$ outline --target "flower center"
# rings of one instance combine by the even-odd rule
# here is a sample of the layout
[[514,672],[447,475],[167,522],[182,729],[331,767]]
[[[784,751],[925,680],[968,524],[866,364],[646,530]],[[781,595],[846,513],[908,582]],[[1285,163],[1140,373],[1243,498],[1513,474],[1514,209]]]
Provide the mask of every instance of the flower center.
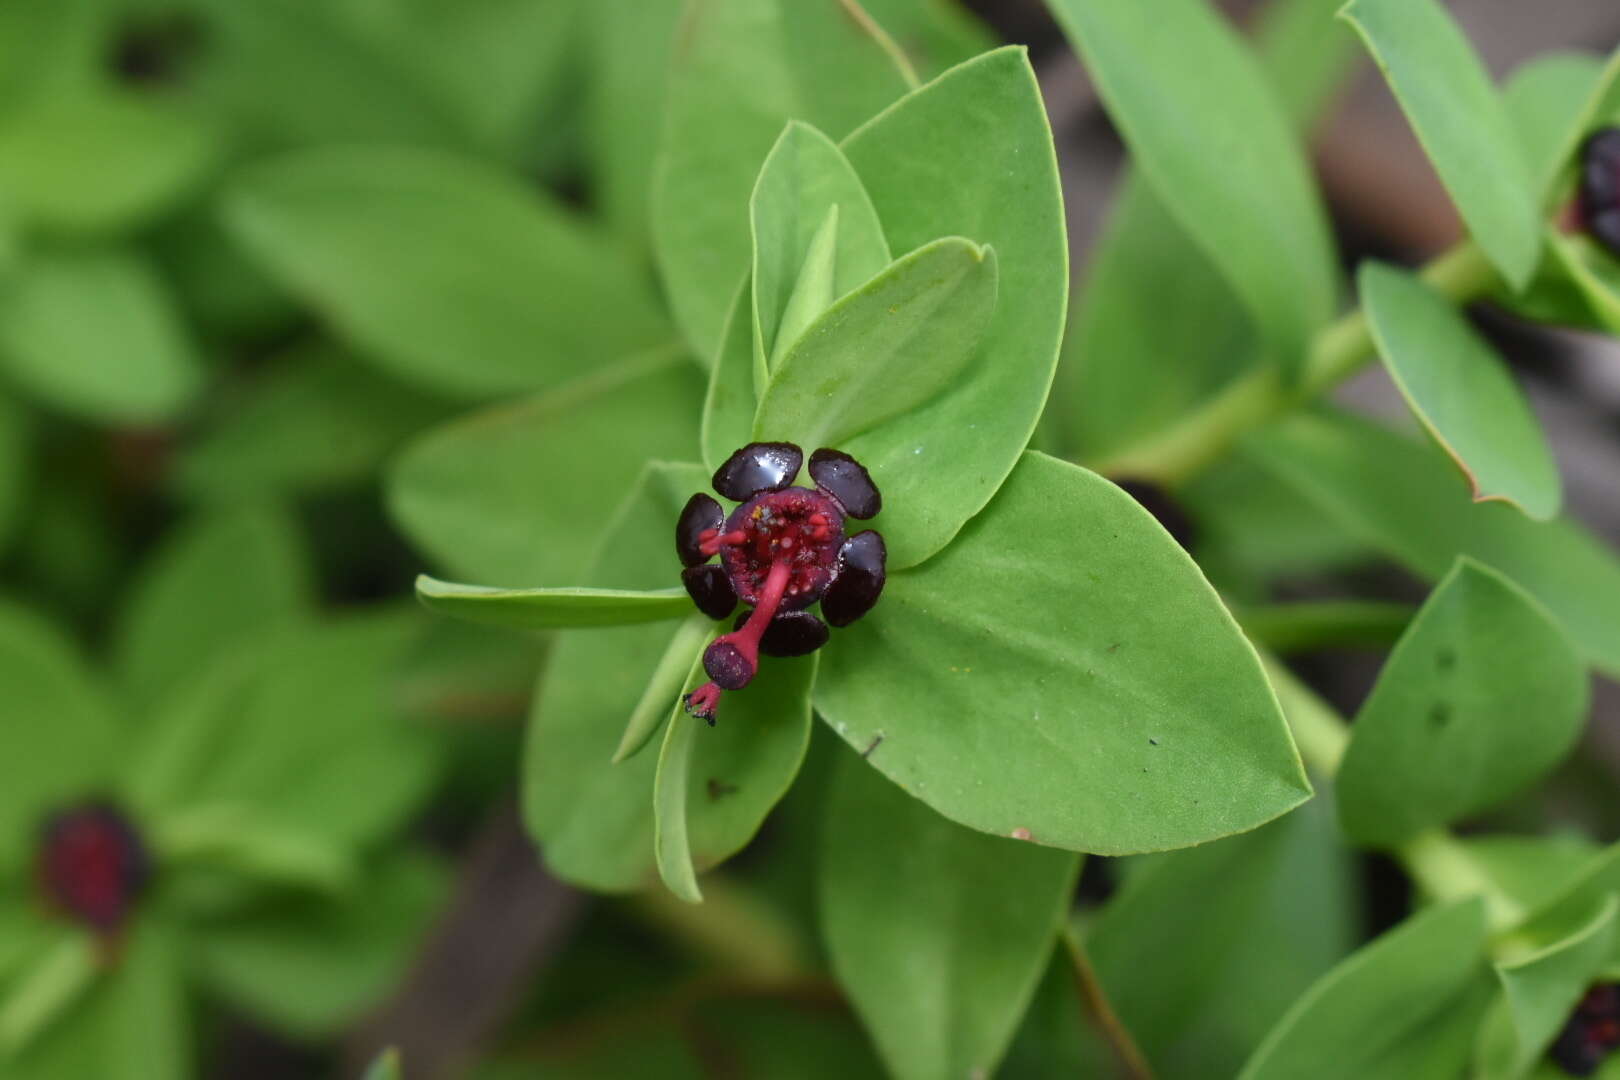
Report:
[[821,597],[837,572],[839,548],[843,540],[844,513],[833,500],[819,491],[793,487],[760,494],[742,504],[728,517],[720,551],[724,567],[740,599],[757,606],[764,595],[773,565],[781,564],[786,567],[780,606],[782,610],[804,609]]
[[43,825],[37,859],[38,881],[50,905],[103,933],[115,932],[127,917],[151,876],[148,851],[131,822],[118,810],[104,803],[90,803],[55,813]]

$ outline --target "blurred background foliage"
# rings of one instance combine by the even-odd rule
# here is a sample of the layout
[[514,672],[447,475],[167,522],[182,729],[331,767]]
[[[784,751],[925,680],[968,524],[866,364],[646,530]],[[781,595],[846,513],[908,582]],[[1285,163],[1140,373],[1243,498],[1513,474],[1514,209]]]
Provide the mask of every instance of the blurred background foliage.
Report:
[[[357,1075],[382,1044],[404,1044],[407,1075],[504,1077],[878,1077],[882,1067],[828,974],[814,928],[812,855],[831,762],[824,736],[762,836],[688,908],[662,893],[589,900],[540,869],[513,810],[521,729],[546,642],[432,619],[408,600],[412,573],[450,558],[454,535],[411,551],[390,520],[384,469],[456,498],[458,439],[504,440],[514,454],[564,432],[568,387],[632,356],[647,374],[644,442],[684,440],[701,385],[682,359],[721,313],[676,304],[659,289],[649,205],[665,109],[664,77],[681,36],[679,0],[8,0],[0,4],[0,615],[0,636],[27,658],[1,667],[0,771],[22,810],[0,815],[0,1038],[39,1000],[81,1027],[43,1028],[26,1075],[54,1076],[215,1076]],[[1321,800],[1267,828],[1184,854],[1089,862],[1076,905],[1102,985],[1166,1075],[1229,1075],[1304,986],[1405,909],[1406,885],[1384,860],[1349,853]],[[1046,441],[1097,461],[1192,409],[1243,368],[1253,337],[1216,274],[1189,272],[1179,232],[1130,175],[1092,89],[1041,5],[1013,0],[865,0],[924,79],[1002,40],[1031,45],[1059,144],[1077,267],[1119,264],[1102,281],[1150,280],[1171,259],[1181,291],[1147,320],[1098,294],[1074,316]],[[62,943],[24,920],[30,883],[19,868],[38,810],[108,790],[143,809],[161,853],[190,867],[163,889],[116,986],[18,989],[16,975]],[[1210,578],[1241,603],[1353,593],[1393,604],[1395,630],[1424,588],[1303,499],[1255,447],[1206,474],[1182,494],[1193,547]],[[1458,224],[1400,120],[1361,83],[1337,98],[1351,43],[1315,52],[1279,18],[1258,25],[1271,65],[1305,69],[1290,104],[1302,126],[1317,118],[1316,155],[1345,255],[1424,256],[1453,240]],[[1620,383],[1579,361],[1608,346],[1485,314],[1484,325],[1525,373],[1567,472],[1572,513],[1614,535]],[[1111,1068],[1062,956],[1054,958],[1001,1075],[1074,1077]],[[1616,832],[1614,697],[1601,687],[1589,747],[1546,790],[1495,815],[1493,824]],[[1620,28],[1610,5],[1561,0],[1533,20],[1485,2],[1457,5],[1498,75],[1534,49],[1608,45]],[[1311,650],[1298,666],[1329,698],[1354,703],[1377,667],[1367,650]],[[1082,382],[1077,357],[1103,348],[1126,356],[1199,358],[1191,373],[1151,395],[1118,364]],[[534,550],[520,534],[476,558],[525,582],[590,550]],[[1376,413],[1400,408],[1385,385],[1363,379],[1340,400]],[[545,500],[516,475],[484,478],[498,500]],[[170,1067],[98,1057],[116,1042]],[[446,424],[471,406],[516,398],[501,410]],[[1230,14],[1251,26],[1256,4],[1232,3]],[[1281,5],[1320,16],[1336,4]],[[1394,636],[1374,618],[1369,644]],[[396,500],[396,521],[424,513]]]

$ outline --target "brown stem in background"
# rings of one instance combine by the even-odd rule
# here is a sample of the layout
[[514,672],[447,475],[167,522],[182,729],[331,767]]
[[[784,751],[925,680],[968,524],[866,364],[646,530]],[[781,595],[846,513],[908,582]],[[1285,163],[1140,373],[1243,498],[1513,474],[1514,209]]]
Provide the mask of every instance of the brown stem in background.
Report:
[[1122,1075],[1132,1080],[1153,1080],[1152,1069],[1130,1032],[1113,1009],[1091,963],[1082,941],[1072,927],[1065,927],[1062,935],[1064,945],[1070,957],[1075,980],[1087,1009],[1118,1061]]

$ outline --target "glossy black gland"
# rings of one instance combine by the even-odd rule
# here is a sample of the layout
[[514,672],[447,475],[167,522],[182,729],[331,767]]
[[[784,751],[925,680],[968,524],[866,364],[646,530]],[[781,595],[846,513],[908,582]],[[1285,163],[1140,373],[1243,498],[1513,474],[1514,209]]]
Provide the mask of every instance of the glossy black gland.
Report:
[[55,813],[42,824],[37,861],[38,881],[50,905],[101,933],[114,932],[124,923],[149,881],[152,866],[146,847],[131,822],[117,809],[105,803],[92,803]]
[[821,599],[821,611],[827,622],[836,627],[846,626],[863,616],[875,605],[881,594],[886,580],[886,550],[881,534],[867,529],[848,538],[840,550],[838,574]]
[[697,493],[690,498],[679,516],[675,531],[676,549],[682,564],[687,567],[694,567],[706,562],[709,557],[700,550],[701,534],[707,530],[719,531],[725,523],[725,512],[718,502],[706,494]]
[[727,499],[742,502],[761,492],[779,490],[789,485],[797,474],[803,462],[803,451],[795,444],[776,442],[755,442],[745,446],[733,453],[714,475],[712,483],[715,490]]
[[713,564],[686,568],[682,573],[682,581],[689,595],[702,613],[716,620],[727,618],[735,609],[739,600],[728,575],[722,566]]
[[[822,647],[829,639],[829,630],[825,622],[808,611],[781,612],[768,624],[760,640],[759,650],[766,655],[782,658],[806,655]],[[752,612],[739,613],[733,629],[740,631]]]
[[1574,1076],[1591,1076],[1620,1045],[1620,984],[1604,983],[1592,986],[1578,1004],[1549,1050],[1549,1057],[1567,1073]]
[[812,453],[809,464],[809,473],[818,487],[836,500],[844,509],[848,516],[858,519],[870,519],[880,512],[882,504],[881,495],[865,467],[847,454],[828,448],[821,448]]
[[738,647],[722,638],[714,642],[706,649],[703,659],[705,671],[717,686],[724,690],[737,690],[746,686],[754,676],[755,668]]
[[1588,233],[1612,253],[1620,257],[1620,128],[1610,127],[1594,132],[1583,145],[1580,161],[1578,200],[1581,220]]

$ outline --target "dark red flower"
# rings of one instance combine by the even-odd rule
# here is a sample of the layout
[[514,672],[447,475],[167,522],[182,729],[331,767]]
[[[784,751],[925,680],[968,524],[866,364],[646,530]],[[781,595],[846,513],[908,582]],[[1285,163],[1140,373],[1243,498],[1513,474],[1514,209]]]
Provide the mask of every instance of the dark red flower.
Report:
[[1589,234],[1613,254],[1620,256],[1620,128],[1610,127],[1594,132],[1584,141],[1579,162],[1578,211],[1582,225]]
[[36,865],[38,881],[49,906],[103,934],[113,934],[122,926],[148,882],[151,869],[149,854],[136,829],[126,816],[108,803],[93,802],[54,813],[42,825]]
[[1606,1058],[1620,1045],[1620,984],[1600,983],[1589,988],[1557,1037],[1549,1052],[1551,1059],[1570,1075],[1582,1077],[1593,1075]]
[[[803,463],[802,449],[790,443],[752,443],[736,451],[714,474],[713,487],[722,497],[740,504],[728,516],[718,501],[703,493],[692,495],[676,523],[675,536],[685,587],[700,610],[716,620],[729,617],[740,601],[753,609],[707,648],[702,662],[711,680],[684,698],[688,712],[713,723],[722,690],[743,689],[758,671],[758,655],[795,656],[813,652],[828,640],[827,623],[842,627],[861,617],[878,601],[885,579],[886,552],[881,535],[872,529],[847,535],[846,520],[873,518],[881,509],[881,495],[864,467],[848,455],[823,447],[812,454],[807,468],[815,488],[791,486]],[[822,618],[806,610],[820,602]]]

